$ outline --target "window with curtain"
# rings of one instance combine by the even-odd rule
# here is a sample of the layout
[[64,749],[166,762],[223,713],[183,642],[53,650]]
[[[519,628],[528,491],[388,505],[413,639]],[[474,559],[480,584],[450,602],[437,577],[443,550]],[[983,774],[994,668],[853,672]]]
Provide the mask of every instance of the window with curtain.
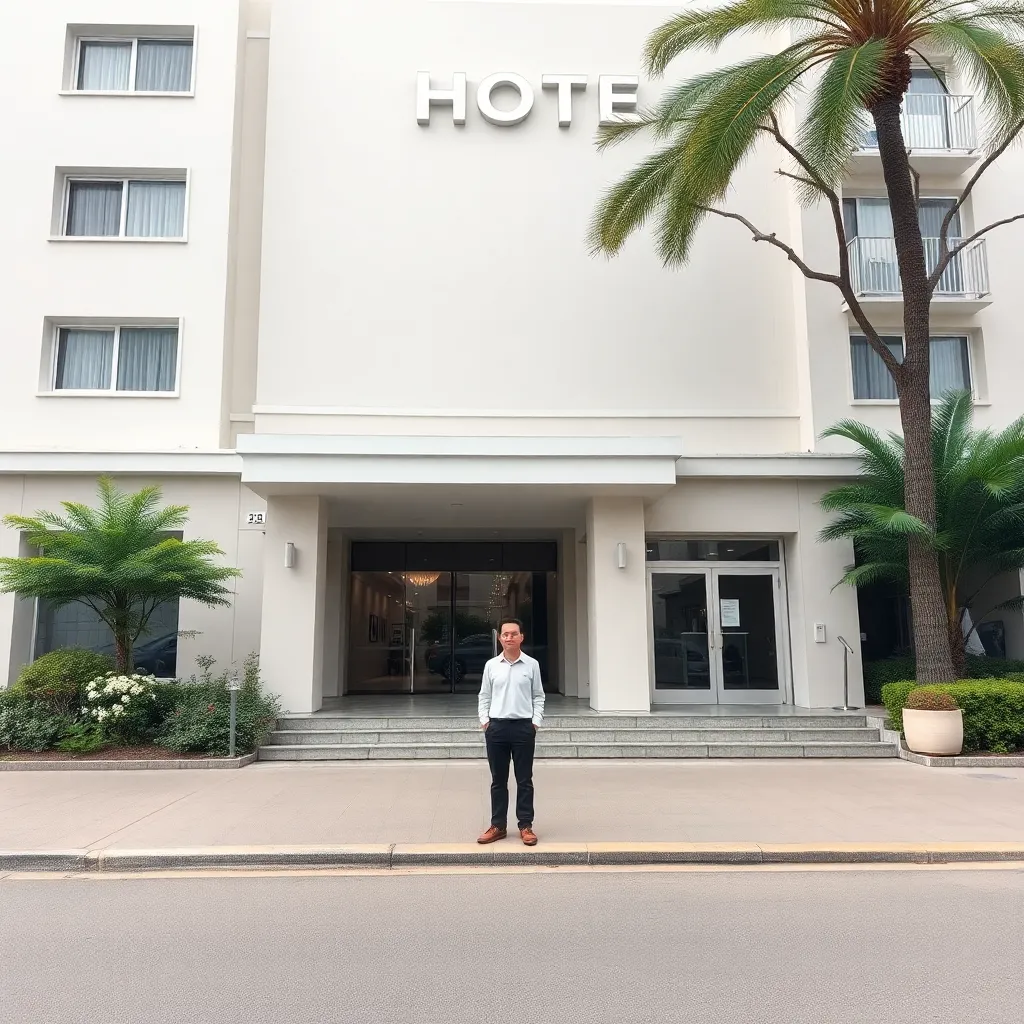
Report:
[[[857,237],[892,238],[894,233],[888,199],[876,197],[843,198],[843,215],[845,232],[848,240]],[[918,217],[923,237],[928,238],[938,238],[942,221],[955,201],[947,198],[922,198],[919,203]],[[949,231],[949,238],[959,237],[961,231],[959,210],[952,219]]]
[[78,91],[186,93],[192,89],[193,40],[189,38],[151,39],[126,37],[106,40],[80,39],[78,46],[78,66],[74,81]]
[[171,392],[175,391],[178,350],[178,327],[125,327],[85,328],[63,327],[58,330],[54,377],[54,390],[144,392]]
[[82,237],[129,237],[180,238],[184,236],[186,184],[184,180],[122,180],[112,181],[69,181],[65,235]]
[[[965,335],[930,338],[930,391],[932,399],[938,399],[948,390],[972,390],[970,369],[969,340]],[[894,384],[882,359],[869,344],[864,336],[852,335],[850,341],[854,400],[896,400],[897,396]],[[901,336],[886,336],[881,339],[898,362],[903,360],[903,340]]]

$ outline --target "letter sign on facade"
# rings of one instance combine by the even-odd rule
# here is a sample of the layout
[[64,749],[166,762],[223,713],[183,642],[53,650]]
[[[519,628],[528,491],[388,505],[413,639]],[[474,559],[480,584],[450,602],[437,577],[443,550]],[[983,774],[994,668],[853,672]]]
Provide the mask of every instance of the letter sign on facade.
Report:
[[435,89],[431,87],[429,72],[417,72],[417,122],[422,125],[430,125],[430,108],[433,103],[451,105],[453,124],[464,125],[466,121],[466,103],[467,77],[464,72],[452,73],[452,89]]
[[572,89],[586,89],[588,79],[586,75],[576,74],[543,74],[542,79],[542,89],[557,88],[558,116],[558,126],[563,127],[570,127],[572,119]]
[[[482,117],[491,124],[505,127],[519,124],[529,116],[535,101],[535,90],[524,77],[514,72],[497,72],[487,76],[479,84],[476,95],[476,103]],[[431,108],[434,104],[451,106],[453,124],[462,126],[466,124],[467,88],[467,75],[463,72],[452,73],[450,88],[437,88],[432,85],[430,72],[417,72],[416,103],[417,124],[428,126],[431,122]],[[599,124],[611,124],[624,120],[623,115],[636,113],[638,106],[639,77],[635,75],[601,75],[598,79]],[[588,77],[584,74],[557,73],[541,75],[542,89],[557,90],[557,122],[560,127],[570,127],[573,115],[573,91],[587,89]],[[499,88],[512,88],[518,95],[518,101],[512,109],[504,110],[493,104],[492,95]]]
[[637,92],[639,85],[639,76],[627,75],[601,75],[599,79],[599,123],[603,125],[615,123],[624,119],[617,114],[636,111],[638,102]]
[[[509,72],[500,72],[489,75],[481,81],[477,93],[477,106],[485,120],[495,125],[508,126],[520,123],[529,115],[534,102],[534,91],[526,79],[517,74]],[[519,93],[519,101],[513,109],[506,111],[498,108],[492,103],[491,95],[494,90],[503,87],[510,87]]]

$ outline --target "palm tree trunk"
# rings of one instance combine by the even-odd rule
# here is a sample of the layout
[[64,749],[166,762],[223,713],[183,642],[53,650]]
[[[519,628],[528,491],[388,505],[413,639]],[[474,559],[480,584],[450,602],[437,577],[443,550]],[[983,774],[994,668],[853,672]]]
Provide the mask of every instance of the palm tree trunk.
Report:
[[129,634],[118,630],[115,634],[115,665],[117,673],[123,675],[130,674],[133,669],[133,644]]
[[[929,321],[931,296],[928,282],[914,186],[900,123],[900,109],[904,88],[885,96],[872,105],[871,111],[877,130],[879,151],[890,205],[894,239],[903,291],[905,349],[904,362],[895,376],[905,448],[905,509],[935,531],[936,507],[931,432]],[[956,678],[950,648],[950,636],[937,553],[926,538],[909,539],[909,582],[918,682],[949,682]]]

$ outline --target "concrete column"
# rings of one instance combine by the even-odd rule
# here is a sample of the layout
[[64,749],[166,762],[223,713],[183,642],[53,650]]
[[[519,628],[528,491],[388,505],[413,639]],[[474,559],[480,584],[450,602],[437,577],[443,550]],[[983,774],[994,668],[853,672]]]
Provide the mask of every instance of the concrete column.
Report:
[[[830,518],[817,503],[830,483],[800,482],[798,486],[799,532],[786,538],[785,547],[793,678],[793,703],[799,707],[826,708],[841,705],[843,696],[843,649],[836,637],[843,635],[855,651],[849,660],[849,689],[851,705],[863,706],[863,683],[860,646],[860,629],[856,589],[845,585],[835,587],[846,567],[854,561],[852,542],[821,542],[816,538]],[[815,623],[825,624],[825,642],[816,642]]]
[[575,570],[576,636],[577,666],[577,685],[576,696],[581,699],[588,699],[590,695],[589,668],[588,594],[588,583],[587,549],[583,530],[573,532],[573,542],[575,546]]
[[560,692],[567,696],[578,697],[578,671],[576,649],[577,616],[576,593],[576,551],[575,530],[562,530],[560,535],[559,550],[558,599],[558,633],[560,653]]
[[[261,666],[267,689],[280,696],[283,710],[299,713],[315,711],[322,705],[323,687],[324,617],[326,600],[327,558],[327,502],[319,496],[273,497],[268,500],[261,630]],[[286,568],[286,547],[289,542],[294,545],[294,565]]]
[[[644,510],[642,498],[593,498],[587,508],[588,629],[590,696],[591,707],[602,712],[648,712],[650,708]],[[620,543],[625,544],[625,568],[619,568],[617,550]]]

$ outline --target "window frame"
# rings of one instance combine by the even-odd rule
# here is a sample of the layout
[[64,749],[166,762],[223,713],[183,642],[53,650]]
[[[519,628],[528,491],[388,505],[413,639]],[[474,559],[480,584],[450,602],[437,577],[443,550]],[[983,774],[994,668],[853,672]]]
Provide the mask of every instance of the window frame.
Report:
[[[179,36],[158,34],[150,35],[115,34],[103,35],[75,35],[73,41],[73,52],[68,83],[69,87],[60,91],[61,95],[126,97],[130,96],[176,98],[193,98],[195,93],[197,38],[197,29],[192,25],[192,34]],[[191,43],[192,56],[188,89],[181,91],[138,91],[136,86],[138,43],[147,42]],[[78,88],[83,43],[97,43],[132,44],[129,69],[129,88],[124,90],[91,90]]]
[[[180,397],[180,389],[182,354],[182,320],[158,322],[108,321],[85,323],[70,321],[53,323],[50,337],[50,360],[47,390],[38,392],[36,397],[101,398],[134,398],[163,399]],[[130,390],[120,390],[116,388],[120,342],[121,329],[173,329],[177,332],[173,389],[168,391]],[[113,331],[114,335],[110,380],[110,387],[93,389],[57,388],[57,377],[61,332],[74,330]]]
[[[847,244],[860,237],[880,237],[878,236],[861,236],[859,232],[860,224],[859,202],[865,200],[883,200],[888,203],[890,198],[886,195],[870,194],[863,194],[859,191],[854,194],[842,194],[840,201],[841,211],[845,202],[850,201],[855,205],[854,216],[857,222],[857,234],[849,235],[846,231],[846,222],[844,213],[844,232]],[[956,217],[959,223],[960,235],[949,235],[949,240],[961,239],[967,236],[964,224],[965,203],[957,210]],[[919,199],[946,201],[956,203],[960,201],[962,196],[944,194],[940,195],[928,195],[922,194]]]
[[[929,334],[929,345],[934,341],[948,339],[962,340],[966,343],[967,369],[969,380],[969,389],[974,405],[979,403],[978,384],[975,369],[975,335],[971,330],[956,331],[948,330]],[[848,334],[847,356],[849,404],[857,406],[883,406],[894,407],[899,405],[899,398],[889,399],[856,398],[855,393],[853,358],[853,342],[855,338],[863,339],[868,345],[865,334],[851,330]],[[906,351],[905,335],[902,330],[879,330],[880,337],[899,338],[902,344],[904,356]],[[934,406],[942,400],[930,395],[930,401]]]
[[[148,176],[144,174],[102,174],[64,173],[59,224],[60,234],[51,237],[50,241],[97,242],[159,243],[181,244],[188,242],[188,228],[190,201],[190,172],[186,169],[181,177],[169,176],[165,173]],[[126,234],[129,189],[130,183],[182,183],[185,190],[183,208],[182,233],[177,236],[130,236]],[[73,184],[107,184],[116,182],[121,184],[121,199],[118,235],[72,235],[68,233],[68,220],[70,212],[70,198]]]

